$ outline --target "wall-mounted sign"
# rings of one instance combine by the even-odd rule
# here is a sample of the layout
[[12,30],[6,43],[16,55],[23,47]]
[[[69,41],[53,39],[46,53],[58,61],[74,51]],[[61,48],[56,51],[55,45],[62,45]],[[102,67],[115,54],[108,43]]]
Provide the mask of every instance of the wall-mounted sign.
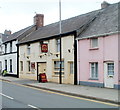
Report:
[[43,52],[47,53],[48,51],[48,44],[41,44],[41,52]]
[[35,62],[31,62],[31,69],[35,69]]

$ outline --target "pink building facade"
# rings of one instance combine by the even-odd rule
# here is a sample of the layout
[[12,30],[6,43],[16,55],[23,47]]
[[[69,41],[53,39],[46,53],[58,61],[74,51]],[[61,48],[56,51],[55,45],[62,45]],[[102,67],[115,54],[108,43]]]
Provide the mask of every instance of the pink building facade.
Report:
[[78,83],[81,85],[94,86],[98,87],[115,88],[117,89],[120,88],[120,48],[119,50],[120,44],[120,37],[118,33],[113,33],[115,34],[104,35],[91,37],[83,38],[79,38],[78,41],[78,59],[77,63],[78,67]]

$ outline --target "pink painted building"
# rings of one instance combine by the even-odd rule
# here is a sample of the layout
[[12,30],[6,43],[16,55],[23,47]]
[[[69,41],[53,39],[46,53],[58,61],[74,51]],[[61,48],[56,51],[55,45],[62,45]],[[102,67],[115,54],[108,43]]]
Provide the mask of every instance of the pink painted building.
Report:
[[77,69],[78,73],[78,83],[81,85],[94,86],[99,87],[116,88],[116,89],[120,88],[120,44],[120,37],[118,25],[118,16],[119,14],[118,9],[119,3],[115,3],[117,4],[111,4],[104,5],[107,7],[103,7],[103,12],[98,16],[96,18],[88,27],[85,31],[81,33],[79,37],[77,38],[78,50],[77,66],[79,67]]

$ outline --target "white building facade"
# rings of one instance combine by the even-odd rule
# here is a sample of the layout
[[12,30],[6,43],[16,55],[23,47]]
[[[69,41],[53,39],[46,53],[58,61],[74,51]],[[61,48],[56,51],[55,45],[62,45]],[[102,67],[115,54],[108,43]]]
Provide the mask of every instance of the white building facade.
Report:
[[[21,78],[32,79],[36,80],[39,79],[38,75],[42,73],[46,73],[48,81],[52,82],[56,82],[59,83],[60,81],[59,77],[60,67],[60,47],[59,49],[60,45],[59,39],[53,38],[54,39],[45,40],[32,43],[30,43],[22,45],[19,46],[19,75]],[[73,84],[74,84],[74,35],[70,35],[62,37],[62,83]],[[47,45],[47,50],[46,52],[42,52],[42,45],[45,45],[43,44]],[[70,43],[65,43],[68,42]]]
[[0,56],[1,68],[2,72],[4,70],[7,70],[8,74],[13,75],[17,75],[17,46],[16,45],[18,41],[16,40],[12,40],[14,41],[7,42],[2,44],[2,52],[3,52]]

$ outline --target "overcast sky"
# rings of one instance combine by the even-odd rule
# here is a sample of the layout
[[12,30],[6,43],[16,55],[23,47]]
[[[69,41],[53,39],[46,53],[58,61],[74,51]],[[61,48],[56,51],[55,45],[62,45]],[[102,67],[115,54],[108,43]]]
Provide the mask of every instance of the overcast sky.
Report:
[[[44,25],[45,25],[59,21],[59,0],[0,0],[0,33],[4,33],[4,31],[5,29],[13,31],[12,32],[12,33],[24,28],[33,24],[33,18],[35,15],[35,13],[42,14],[44,14]],[[101,4],[104,0],[61,0],[62,7],[62,20],[65,19],[72,17],[89,12],[95,10],[99,9],[101,8]],[[119,2],[119,0],[106,0],[109,3],[115,3]]]

